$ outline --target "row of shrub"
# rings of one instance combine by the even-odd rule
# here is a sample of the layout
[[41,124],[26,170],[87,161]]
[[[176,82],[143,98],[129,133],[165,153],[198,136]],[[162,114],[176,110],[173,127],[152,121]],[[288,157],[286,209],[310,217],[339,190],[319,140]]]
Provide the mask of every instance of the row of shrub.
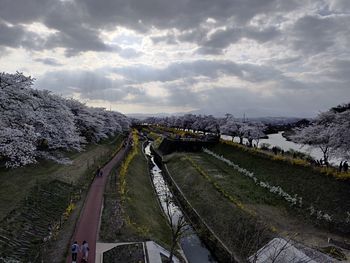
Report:
[[123,201],[126,197],[126,177],[128,170],[129,166],[134,158],[137,154],[139,150],[138,148],[139,142],[139,138],[136,130],[133,130],[132,133],[133,146],[132,149],[127,156],[123,162],[120,167],[119,174],[119,192],[121,196],[121,198]]

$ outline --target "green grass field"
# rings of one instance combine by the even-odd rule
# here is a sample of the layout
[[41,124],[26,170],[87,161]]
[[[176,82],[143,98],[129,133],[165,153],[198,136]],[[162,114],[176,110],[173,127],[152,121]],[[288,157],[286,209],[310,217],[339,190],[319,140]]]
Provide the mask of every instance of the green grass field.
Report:
[[109,221],[114,220],[113,215],[118,216],[116,212],[116,200],[120,202],[120,194],[115,192],[116,188],[114,179],[111,179],[106,189],[105,207],[103,212],[103,216],[100,234],[101,240],[108,241],[138,241],[150,239],[154,240],[167,247],[170,245],[171,234],[170,229],[167,224],[157,200],[151,181],[148,168],[148,163],[141,150],[141,144],[140,142],[138,153],[131,162],[128,168],[126,178],[126,198],[122,205],[124,226],[119,228]]
[[190,203],[203,219],[221,239],[226,244],[230,250],[245,258],[254,252],[267,241],[271,233],[262,223],[258,221],[248,213],[226,198],[207,180],[191,164],[186,158],[189,156],[196,157],[195,155],[186,153],[176,153],[167,157],[167,166],[170,173]]
[[[310,167],[305,167],[297,165],[293,165],[285,162],[271,159],[267,157],[257,155],[244,151],[238,149],[229,145],[220,143],[210,149],[214,152],[225,157],[241,167],[253,172],[259,180],[269,182],[269,184],[282,187],[284,191],[292,195],[296,194],[300,197],[302,197],[303,207],[302,211],[306,211],[311,205],[319,210],[332,215],[332,219],[335,225],[339,224],[338,231],[346,231],[343,226],[342,222],[346,221],[347,213],[345,212],[350,212],[350,183],[346,181],[337,180],[333,177],[327,176],[316,171]],[[228,169],[228,165],[220,164],[223,169]]]
[[218,183],[220,187],[228,193],[236,198],[241,202],[245,204],[264,204],[276,206],[283,206],[286,204],[273,194],[260,187],[257,187],[253,181],[245,176],[243,176],[237,171],[231,167],[230,167],[221,161],[214,158],[204,153],[189,154],[194,161],[194,162],[204,169],[210,178],[214,181]]
[[[225,163],[203,152],[196,153],[175,153],[165,156],[164,160],[172,176],[191,204],[195,208],[205,221],[232,251],[236,251],[243,259],[259,246],[250,241],[255,238],[261,238],[261,246],[263,240],[274,235],[281,235],[288,239],[293,239],[309,246],[322,248],[327,245],[327,239],[330,235],[337,240],[342,240],[346,235],[334,230],[335,226],[320,223],[313,217],[309,217],[309,211],[299,207],[294,208],[284,199],[257,185],[253,181]],[[333,207],[334,211],[340,207]],[[338,182],[343,184],[344,180]],[[324,196],[330,194],[325,192]]]

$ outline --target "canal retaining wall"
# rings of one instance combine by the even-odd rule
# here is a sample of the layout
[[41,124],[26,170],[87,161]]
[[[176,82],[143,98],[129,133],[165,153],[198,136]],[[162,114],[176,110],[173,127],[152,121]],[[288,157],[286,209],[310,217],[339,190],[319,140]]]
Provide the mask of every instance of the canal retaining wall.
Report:
[[213,254],[217,258],[219,262],[241,262],[238,256],[228,248],[214,232],[206,223],[201,217],[194,207],[190,203],[187,199],[184,194],[171,175],[166,165],[162,159],[162,154],[151,146],[151,150],[154,155],[154,159],[157,164],[162,170],[164,179],[165,179],[178,203],[181,207],[185,215],[191,223],[193,227],[196,231],[198,235],[205,243],[210,250]]
[[165,155],[174,152],[178,151],[179,152],[183,151],[186,152],[194,152],[201,151],[202,148],[205,147],[207,148],[219,142],[218,140],[201,140],[193,138],[186,138],[176,139],[168,138],[164,138],[158,148],[158,149],[161,153]]

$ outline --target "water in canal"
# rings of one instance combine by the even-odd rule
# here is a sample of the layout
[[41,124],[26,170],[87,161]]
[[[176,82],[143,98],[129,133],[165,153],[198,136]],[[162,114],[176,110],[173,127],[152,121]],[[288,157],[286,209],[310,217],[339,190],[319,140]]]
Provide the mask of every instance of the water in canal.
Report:
[[[187,259],[189,263],[202,263],[217,262],[212,259],[213,257],[208,249],[206,248],[190,225],[188,225],[186,229],[186,233],[180,241],[181,246]],[[164,212],[166,215],[167,205],[169,208],[169,202],[166,202],[166,198],[173,198],[171,193],[162,175],[162,171],[157,165],[154,160],[154,156],[151,152],[150,147],[151,143],[148,143],[145,149],[145,154],[150,157],[153,166],[151,170],[151,174],[153,183]],[[170,208],[170,213],[176,221],[182,214],[181,209],[175,204],[171,201]]]

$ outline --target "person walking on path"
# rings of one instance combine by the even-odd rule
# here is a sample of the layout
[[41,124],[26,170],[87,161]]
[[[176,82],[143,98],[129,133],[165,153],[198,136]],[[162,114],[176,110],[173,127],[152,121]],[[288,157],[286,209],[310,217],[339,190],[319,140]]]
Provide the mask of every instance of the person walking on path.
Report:
[[103,173],[102,168],[98,168],[98,170],[96,172],[96,177],[102,177],[103,175]]
[[347,162],[346,160],[343,164],[343,171],[346,172],[347,172],[349,167]]
[[341,161],[339,165],[339,170],[337,171],[342,172],[343,166],[343,162]]
[[82,254],[82,258],[83,262],[88,262],[89,247],[87,242],[84,240],[82,244],[81,250]]
[[71,247],[72,257],[72,263],[76,263],[77,259],[77,257],[79,250],[79,246],[76,240]]

